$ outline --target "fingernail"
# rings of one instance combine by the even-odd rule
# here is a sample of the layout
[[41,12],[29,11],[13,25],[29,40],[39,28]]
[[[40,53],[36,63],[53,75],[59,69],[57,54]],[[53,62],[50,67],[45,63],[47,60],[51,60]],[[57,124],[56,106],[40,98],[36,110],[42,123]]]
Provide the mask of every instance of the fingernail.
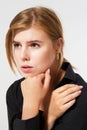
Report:
[[82,90],[83,86],[82,85],[78,87],[80,87]]
[[47,73],[50,74],[50,69],[49,70],[48,68]]
[[82,90],[78,91],[79,95],[82,91],[80,91]]

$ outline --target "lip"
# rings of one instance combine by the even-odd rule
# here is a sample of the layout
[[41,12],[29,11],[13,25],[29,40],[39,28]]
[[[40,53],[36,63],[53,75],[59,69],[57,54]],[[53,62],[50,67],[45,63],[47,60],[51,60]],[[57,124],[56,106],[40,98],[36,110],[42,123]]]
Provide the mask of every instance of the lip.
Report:
[[33,67],[31,66],[21,66],[21,71],[25,73],[30,73],[32,71]]

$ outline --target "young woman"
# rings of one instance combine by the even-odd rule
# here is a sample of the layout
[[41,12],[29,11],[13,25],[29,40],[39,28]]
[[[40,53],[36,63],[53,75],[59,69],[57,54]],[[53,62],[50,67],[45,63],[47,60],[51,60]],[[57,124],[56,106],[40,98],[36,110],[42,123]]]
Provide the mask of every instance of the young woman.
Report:
[[[63,53],[64,40],[63,36],[63,32],[61,23],[59,19],[53,10],[43,7],[33,7],[22,11],[14,17],[11,23],[8,31],[6,37],[6,51],[9,64],[12,70],[15,72],[15,67],[23,76],[23,78],[16,81],[11,85],[7,91],[6,97],[7,105],[8,116],[9,126],[9,130],[87,130],[86,120],[87,116],[87,85],[83,79],[79,75],[74,72],[72,67],[70,63],[64,58]],[[82,94],[81,92],[82,89]]]

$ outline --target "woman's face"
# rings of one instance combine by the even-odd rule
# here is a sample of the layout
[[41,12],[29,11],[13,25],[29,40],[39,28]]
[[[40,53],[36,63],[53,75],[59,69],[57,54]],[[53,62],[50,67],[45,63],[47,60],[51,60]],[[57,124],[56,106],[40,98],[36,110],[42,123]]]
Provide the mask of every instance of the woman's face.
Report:
[[30,75],[33,76],[46,71],[49,68],[54,69],[56,64],[56,47],[54,46],[53,45],[52,41],[46,33],[40,29],[33,27],[32,27],[27,30],[22,31],[17,33],[14,38],[13,41],[13,53],[14,59],[18,69],[24,77],[26,77]]

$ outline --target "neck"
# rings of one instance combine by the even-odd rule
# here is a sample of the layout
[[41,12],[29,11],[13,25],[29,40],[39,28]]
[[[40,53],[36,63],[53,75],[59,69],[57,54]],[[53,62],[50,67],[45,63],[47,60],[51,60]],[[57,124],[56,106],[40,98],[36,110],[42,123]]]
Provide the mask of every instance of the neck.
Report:
[[65,71],[61,69],[60,69],[58,72],[56,68],[52,73],[51,71],[51,87],[49,88],[54,88],[51,90],[55,89],[57,83],[61,81],[63,78],[65,74]]

